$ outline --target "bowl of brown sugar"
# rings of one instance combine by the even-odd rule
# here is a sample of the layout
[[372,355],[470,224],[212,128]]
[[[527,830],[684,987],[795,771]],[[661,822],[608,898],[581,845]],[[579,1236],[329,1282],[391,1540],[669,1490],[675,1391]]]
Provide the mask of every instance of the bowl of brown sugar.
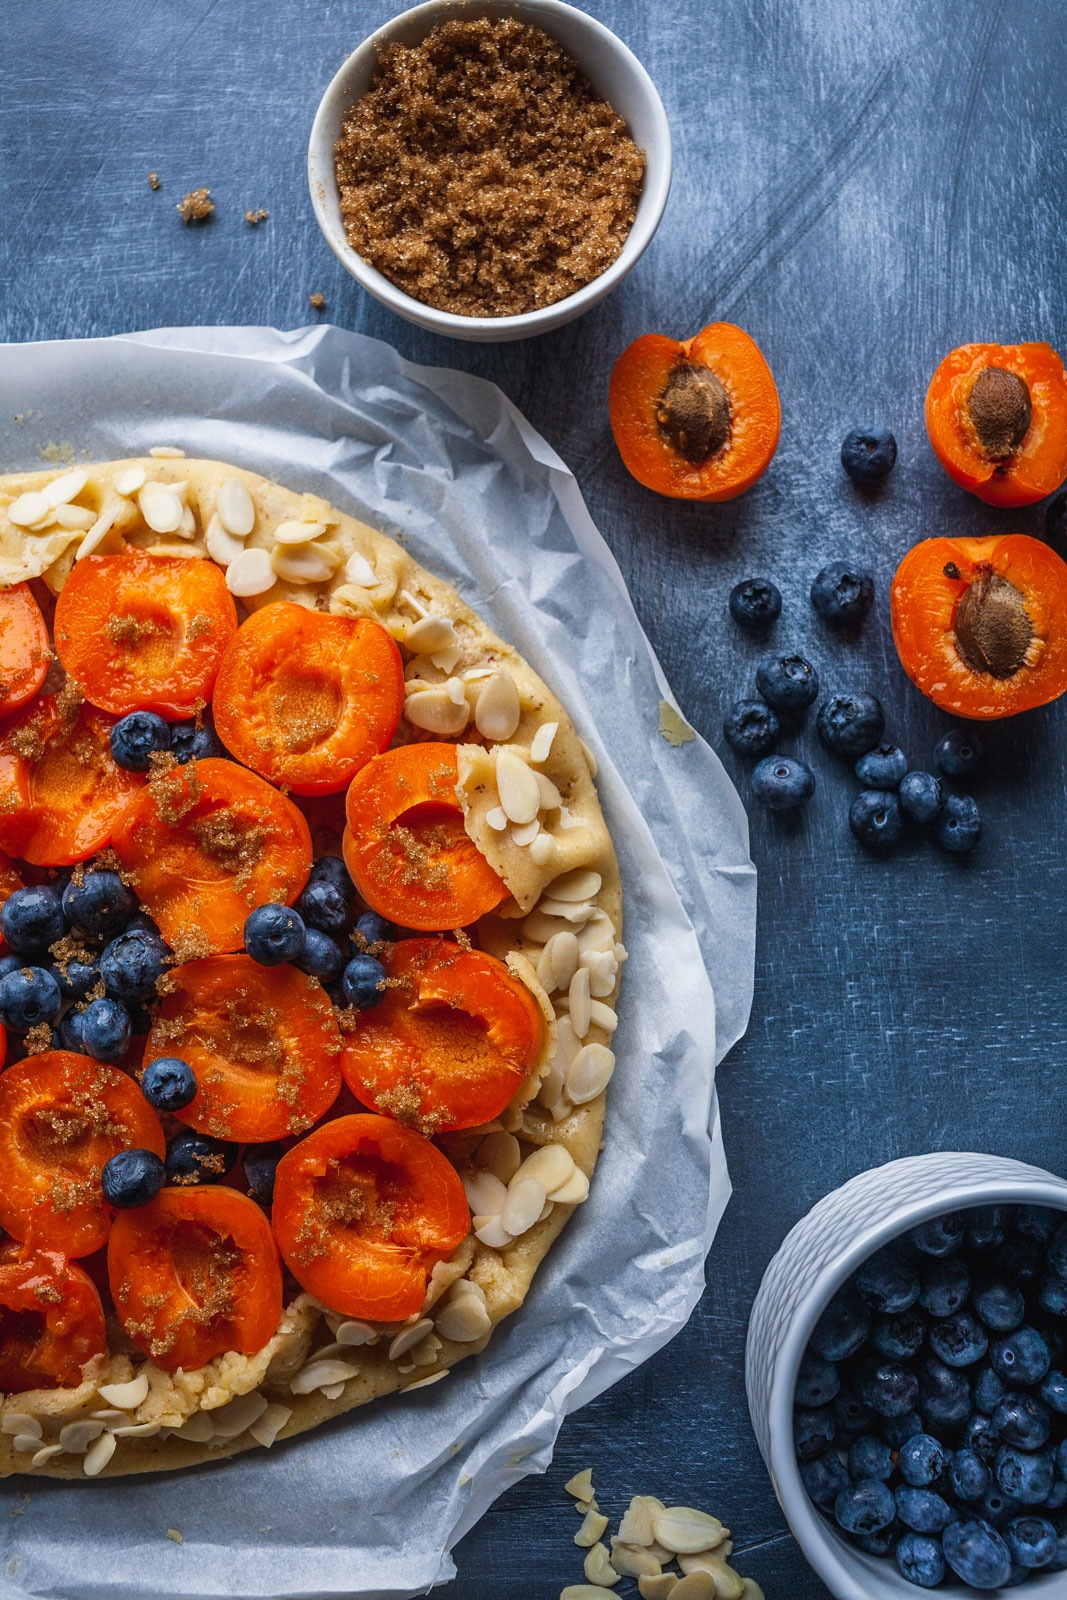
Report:
[[332,252],[367,291],[404,318],[447,336],[482,341],[517,339],[550,330],[578,316],[607,295],[633,267],[656,233],[672,178],[670,132],[660,96],[638,59],[608,28],[562,0],[431,0],[396,17],[352,52],[331,82],[316,113],[309,146],[309,180],[316,217]]

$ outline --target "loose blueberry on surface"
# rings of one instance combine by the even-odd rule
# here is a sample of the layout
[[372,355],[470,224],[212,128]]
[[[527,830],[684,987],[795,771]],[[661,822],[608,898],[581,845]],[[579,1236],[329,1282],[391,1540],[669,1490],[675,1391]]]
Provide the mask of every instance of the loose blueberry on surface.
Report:
[[890,1447],[882,1440],[872,1435],[865,1435],[854,1441],[850,1447],[848,1455],[848,1469],[853,1481],[872,1479],[887,1481],[893,1472],[893,1461]]
[[339,976],[345,964],[345,955],[336,941],[315,927],[307,927],[303,951],[295,963],[300,970],[324,983],[330,983]]
[[167,1182],[179,1186],[188,1186],[214,1183],[227,1174],[237,1160],[238,1144],[217,1139],[192,1129],[183,1129],[170,1142],[167,1149],[166,1168]]
[[42,1023],[52,1024],[59,1012],[63,1002],[59,987],[51,973],[44,968],[33,966],[22,966],[0,979],[0,1020],[15,1033],[25,1033]]
[[964,1237],[964,1218],[959,1212],[951,1212],[929,1220],[912,1229],[908,1236],[915,1248],[924,1254],[939,1258],[950,1256],[959,1249]]
[[185,764],[191,761],[209,758],[218,759],[228,759],[228,752],[217,735],[210,710],[205,709],[201,717],[201,724],[198,728],[195,720],[170,724],[171,738],[171,749],[178,763]]
[[1046,1376],[1039,1389],[1039,1396],[1043,1403],[1058,1414],[1067,1415],[1067,1374],[1054,1368]]
[[854,799],[849,810],[849,825],[853,834],[864,847],[871,850],[885,850],[897,842],[902,830],[901,813],[896,795],[889,791],[865,790]]
[[381,962],[368,954],[358,953],[348,962],[341,979],[342,988],[347,1004],[358,1009],[369,1009],[381,1003],[385,995],[386,971]]
[[929,1334],[929,1344],[935,1355],[949,1366],[962,1368],[974,1365],[985,1355],[989,1344],[988,1336],[976,1318],[965,1310],[946,1318],[935,1321],[931,1326]]
[[935,746],[934,759],[939,770],[948,776],[956,778],[970,777],[980,769],[984,752],[982,743],[976,732],[955,728],[949,730]]
[[954,1452],[948,1464],[947,1479],[953,1494],[960,1500],[968,1503],[981,1501],[992,1486],[992,1473],[975,1450],[963,1448]]
[[749,699],[735,702],[724,720],[723,728],[724,736],[731,747],[741,755],[756,757],[763,756],[774,749],[780,736],[781,728],[780,721],[773,709],[761,700]]
[[1054,1476],[1053,1457],[1041,1452],[1033,1453],[1025,1452],[1014,1446],[1002,1445],[997,1452],[994,1465],[997,1482],[1003,1493],[1026,1505],[1042,1504],[1051,1489]]
[[878,1352],[891,1360],[906,1361],[916,1354],[921,1347],[926,1335],[925,1320],[912,1310],[895,1316],[878,1317],[872,1327],[871,1342]]
[[919,1393],[919,1382],[914,1373],[899,1363],[884,1360],[863,1365],[857,1376],[859,1392],[868,1405],[882,1417],[900,1417],[915,1409]]
[[899,1450],[900,1446],[924,1430],[923,1420],[917,1410],[911,1410],[898,1417],[885,1417],[878,1419],[879,1432],[890,1448]]
[[804,763],[788,756],[777,755],[767,757],[759,762],[752,773],[751,783],[754,795],[761,804],[774,811],[789,810],[805,803],[815,791],[815,779],[811,769]]
[[353,941],[359,948],[361,939],[364,945],[373,951],[374,946],[395,941],[397,937],[397,931],[393,924],[375,912],[369,911],[362,914],[357,918],[353,934]]
[[890,1246],[877,1251],[863,1263],[854,1275],[853,1281],[860,1296],[874,1311],[885,1314],[898,1314],[906,1311],[918,1300],[920,1287],[918,1277],[908,1260]]
[[821,1455],[833,1442],[835,1426],[831,1412],[827,1409],[813,1410],[801,1410],[794,1411],[793,1424],[794,1447],[797,1459],[803,1462],[812,1460]]
[[940,1476],[945,1467],[946,1453],[942,1444],[929,1434],[921,1432],[914,1435],[899,1447],[898,1464],[902,1476],[907,1484],[917,1488],[927,1487]]
[[156,985],[166,967],[166,947],[143,933],[125,933],[112,940],[104,949],[100,958],[101,976],[109,993],[125,1002],[145,1001],[155,995]]
[[251,1196],[257,1203],[265,1208],[272,1205],[276,1168],[286,1148],[277,1141],[246,1146],[242,1159],[242,1165]]
[[129,1013],[121,1001],[105,997],[92,1000],[82,1015],[82,1036],[85,1052],[99,1062],[113,1064],[121,1061],[129,1046],[132,1035],[132,1027]]
[[898,794],[902,809],[917,823],[924,824],[932,822],[939,814],[943,805],[944,796],[941,780],[923,770],[913,770],[905,774],[899,783]]
[[973,1308],[980,1319],[992,1332],[1007,1333],[1022,1325],[1025,1314],[1025,1301],[1021,1292],[1014,1284],[998,1280],[992,1280],[976,1287],[973,1297]]
[[1024,1515],[1012,1519],[1002,1530],[1002,1537],[1015,1562],[1028,1569],[1035,1569],[1047,1566],[1055,1557],[1057,1546],[1057,1531],[1053,1524],[1046,1519],[1035,1515]]
[[894,1495],[898,1519],[916,1532],[931,1534],[941,1532],[952,1518],[952,1510],[946,1501],[937,1493],[928,1489],[903,1484],[897,1486]]
[[120,1209],[131,1209],[145,1205],[155,1198],[163,1186],[166,1176],[166,1169],[160,1157],[148,1149],[132,1148],[117,1152],[103,1165],[101,1181],[104,1197],[111,1206]]
[[813,1460],[801,1463],[799,1469],[801,1479],[810,1498],[822,1511],[831,1511],[838,1495],[850,1482],[848,1473],[837,1455],[831,1450]]
[[851,1484],[839,1493],[834,1505],[834,1518],[847,1533],[866,1535],[877,1534],[890,1526],[896,1519],[896,1508],[893,1495],[886,1485],[876,1480],[868,1479],[856,1484]]
[[863,691],[857,691],[832,695],[821,704],[817,717],[817,728],[825,744],[838,755],[853,758],[858,757],[878,744],[883,734],[885,723],[884,709],[875,697]]
[[820,616],[835,626],[855,626],[861,623],[872,606],[874,595],[873,579],[867,574],[859,574],[843,562],[835,562],[824,567],[812,582],[810,590],[811,603]]
[[767,703],[779,710],[798,711],[810,705],[818,695],[819,681],[816,669],[801,656],[764,657],[757,668],[756,679],[759,692]]
[[296,961],[303,952],[306,939],[306,929],[300,914],[288,905],[270,903],[258,907],[251,912],[244,925],[244,945],[247,955],[258,964],[270,967]]
[[894,1552],[898,1568],[905,1579],[916,1586],[933,1589],[941,1583],[945,1575],[945,1562],[939,1539],[908,1530],[897,1542]]
[[60,1047],[79,1054],[86,1054],[83,1032],[83,1014],[72,1007],[62,1017],[59,1024]]
[[118,873],[107,868],[85,872],[81,882],[71,881],[63,891],[63,910],[71,925],[91,934],[111,937],[127,926],[137,907],[137,900],[132,890],[124,884]]
[[811,1349],[826,1360],[838,1362],[846,1359],[857,1352],[867,1339],[870,1329],[870,1315],[854,1291],[847,1287],[833,1297],[814,1328],[809,1343]]
[[802,1358],[797,1378],[794,1399],[795,1404],[804,1408],[812,1409],[827,1406],[840,1392],[840,1380],[836,1366],[808,1352]]
[[897,446],[893,434],[885,427],[871,426],[850,430],[841,445],[841,464],[853,482],[868,485],[879,483],[891,472],[897,457]]
[[117,766],[128,771],[141,773],[149,771],[152,755],[169,750],[171,743],[170,726],[163,718],[152,712],[139,710],[122,717],[112,727],[110,737],[111,755]]
[[141,1088],[146,1101],[159,1111],[175,1112],[190,1104],[197,1094],[197,1081],[192,1067],[186,1060],[172,1056],[156,1057],[145,1066],[141,1078]]
[[1051,1368],[1051,1355],[1047,1341],[1037,1329],[1026,1323],[1011,1332],[995,1340],[990,1347],[990,1360],[995,1370],[1006,1382],[1027,1385],[1039,1383]]
[[980,1589],[991,1589],[1004,1585],[1010,1576],[1012,1563],[1008,1548],[994,1527],[979,1517],[965,1516],[950,1522],[942,1536],[942,1549],[948,1565],[963,1582]]
[[769,626],[779,617],[782,609],[782,596],[777,587],[766,579],[750,578],[740,582],[731,589],[728,603],[730,615],[739,626],[748,630],[759,630]]
[[346,931],[351,921],[351,895],[346,896],[338,884],[326,876],[309,881],[296,902],[296,909],[306,925],[336,938]]
[[44,958],[52,944],[62,939],[67,931],[67,924],[60,895],[49,885],[20,887],[11,893],[0,909],[0,932],[13,953],[29,959]]
[[839,1443],[872,1430],[876,1424],[876,1416],[853,1387],[843,1387],[830,1405],[835,1423],[835,1442]]
[[854,769],[856,776],[865,788],[879,790],[896,790],[907,772],[907,760],[904,752],[894,745],[881,743],[863,755],[856,761]]

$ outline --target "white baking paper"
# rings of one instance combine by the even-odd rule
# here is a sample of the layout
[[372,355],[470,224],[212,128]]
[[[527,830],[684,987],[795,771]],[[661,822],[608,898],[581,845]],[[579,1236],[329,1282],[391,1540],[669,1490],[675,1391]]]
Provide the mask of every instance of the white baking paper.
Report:
[[189,1472],[91,1482],[9,1478],[0,1490],[0,1595],[82,1597],[398,1596],[421,1592],[454,1574],[449,1549],[511,1482],[547,1467],[563,1418],[650,1356],[683,1327],[703,1288],[703,1261],[729,1194],[714,1086],[714,1066],[745,1028],[752,992],[756,892],[744,811],[716,756],[699,737],[674,749],[659,734],[660,702],[671,694],[631,605],[620,573],[565,466],[493,384],[453,371],[412,366],[381,342],[327,326],[289,333],[243,328],[172,329],[124,338],[0,347],[0,470],[25,469],[74,451],[78,460],[140,455],[157,443],[226,459],[327,499],[404,540],[417,559],[447,579],[555,688],[600,763],[599,791],[621,862],[627,950],[605,1140],[592,1191],[542,1265],[522,1310],[497,1330],[488,1348],[427,1390],[356,1411],[291,1442]]

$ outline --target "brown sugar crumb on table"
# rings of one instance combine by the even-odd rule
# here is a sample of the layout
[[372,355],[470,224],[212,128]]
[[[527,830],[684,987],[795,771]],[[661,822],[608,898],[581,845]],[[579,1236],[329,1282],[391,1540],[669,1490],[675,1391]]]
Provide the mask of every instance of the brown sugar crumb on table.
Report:
[[210,198],[210,190],[204,186],[189,192],[176,207],[187,225],[195,221],[205,221],[216,209]]
[[405,293],[440,310],[467,316],[513,316],[555,303],[601,275],[618,256],[635,219],[646,159],[629,135],[624,119],[598,96],[572,57],[543,31],[506,17],[448,21],[415,46],[390,45],[382,52],[369,89],[348,114],[334,152],[342,216],[349,245]]
[[150,171],[148,175],[148,181],[151,189],[158,190],[161,186],[161,181],[159,178],[158,173],[154,171]]
[[260,222],[269,219],[269,212],[261,208],[257,210],[248,209],[245,213],[245,220],[251,225],[256,227]]
[[314,292],[309,294],[309,301],[316,310],[323,310],[325,307],[325,296],[320,292]]

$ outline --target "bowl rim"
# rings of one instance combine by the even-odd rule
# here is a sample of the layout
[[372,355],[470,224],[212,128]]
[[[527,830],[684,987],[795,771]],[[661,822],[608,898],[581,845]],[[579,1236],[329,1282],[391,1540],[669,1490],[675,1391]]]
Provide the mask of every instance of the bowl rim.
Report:
[[[393,16],[352,50],[327,84],[313,118],[308,145],[307,172],[313,210],[320,229],[332,253],[364,289],[396,313],[428,329],[459,337],[507,338],[520,334],[537,334],[571,318],[606,296],[641,258],[656,233],[666,205],[672,180],[673,154],[669,122],[659,93],[645,66],[622,39],[598,19],[563,0],[426,0]],[[654,127],[652,136],[645,141],[646,168],[636,216],[617,258],[599,275],[567,297],[532,311],[503,317],[469,317],[435,308],[405,293],[355,251],[345,237],[339,209],[327,196],[318,155],[324,144],[332,152],[325,132],[337,98],[342,98],[351,75],[397,35],[425,22],[429,27],[453,14],[513,14],[531,23],[542,18],[549,34],[553,17],[567,17],[589,36],[591,56],[598,47],[611,52],[627,66]],[[586,57],[571,51],[583,71],[589,74]]]
[[[795,1314],[779,1349],[767,1405],[768,1470],[784,1514],[806,1560],[840,1600],[870,1600],[870,1591],[863,1589],[842,1562],[841,1549],[873,1576],[898,1585],[901,1597],[914,1595],[914,1588],[886,1561],[845,1543],[810,1498],[802,1480],[792,1444],[793,1397],[800,1363],[815,1325],[833,1295],[871,1254],[917,1225],[948,1211],[997,1204],[1044,1204],[1067,1215],[1067,1181],[1021,1163],[1017,1179],[976,1177],[952,1179],[936,1197],[917,1200],[855,1238],[822,1270]],[[937,1590],[949,1600],[975,1593],[951,1578]],[[1051,1588],[1031,1582],[1027,1590],[1036,1596],[1050,1596]],[[1045,1574],[1062,1582],[1065,1573]]]

